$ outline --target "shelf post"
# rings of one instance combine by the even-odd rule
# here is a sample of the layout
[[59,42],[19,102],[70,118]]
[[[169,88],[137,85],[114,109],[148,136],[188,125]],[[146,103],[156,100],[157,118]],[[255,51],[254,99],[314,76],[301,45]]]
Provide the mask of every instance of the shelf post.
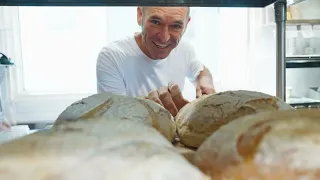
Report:
[[286,44],[285,46],[286,38],[286,27],[287,1],[285,0],[278,0],[274,5],[275,18],[276,28],[276,42],[277,40],[276,47],[276,73],[277,71],[276,78],[276,96],[281,99],[285,101],[286,90],[285,92],[286,82],[286,66],[285,62],[286,54]]

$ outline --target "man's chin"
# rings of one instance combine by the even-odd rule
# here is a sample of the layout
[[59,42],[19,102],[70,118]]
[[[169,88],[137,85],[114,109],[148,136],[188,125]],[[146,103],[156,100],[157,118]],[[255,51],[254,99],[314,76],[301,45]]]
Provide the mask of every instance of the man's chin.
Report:
[[153,59],[157,60],[161,60],[167,58],[169,56],[170,52],[164,52],[158,53],[160,52],[155,52],[154,54],[153,52],[153,57],[152,55]]
[[157,55],[156,57],[155,55],[153,59],[156,60],[162,60],[168,57],[168,55]]

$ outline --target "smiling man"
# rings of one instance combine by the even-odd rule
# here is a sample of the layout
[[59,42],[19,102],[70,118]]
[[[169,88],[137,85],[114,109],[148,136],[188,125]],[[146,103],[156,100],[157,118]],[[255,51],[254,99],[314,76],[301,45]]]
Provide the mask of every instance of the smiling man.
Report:
[[175,116],[179,110],[188,102],[183,98],[181,92],[184,88],[185,78],[188,78],[195,86],[197,92],[196,97],[199,97],[204,94],[210,94],[215,93],[212,77],[209,71],[198,59],[192,46],[183,40],[182,37],[190,20],[190,7],[137,7],[137,22],[141,27],[141,32],[133,33],[133,35],[111,43],[103,48],[100,52],[97,61],[97,85],[98,93],[107,92],[131,96],[143,96],[158,103],[163,106]]

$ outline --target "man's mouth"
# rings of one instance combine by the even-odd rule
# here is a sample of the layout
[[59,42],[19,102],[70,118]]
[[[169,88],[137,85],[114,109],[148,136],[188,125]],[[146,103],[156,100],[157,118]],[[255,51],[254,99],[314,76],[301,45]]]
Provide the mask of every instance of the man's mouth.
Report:
[[170,44],[160,44],[153,42],[153,44],[157,47],[161,49],[163,49],[167,48]]

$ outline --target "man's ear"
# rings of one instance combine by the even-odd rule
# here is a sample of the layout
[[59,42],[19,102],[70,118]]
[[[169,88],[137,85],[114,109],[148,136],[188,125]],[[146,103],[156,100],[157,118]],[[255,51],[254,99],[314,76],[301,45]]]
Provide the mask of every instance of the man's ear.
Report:
[[142,7],[137,7],[137,22],[140,27],[142,23],[142,10],[143,12]]
[[191,19],[191,17],[188,17],[188,19],[183,32],[184,34],[186,30]]

